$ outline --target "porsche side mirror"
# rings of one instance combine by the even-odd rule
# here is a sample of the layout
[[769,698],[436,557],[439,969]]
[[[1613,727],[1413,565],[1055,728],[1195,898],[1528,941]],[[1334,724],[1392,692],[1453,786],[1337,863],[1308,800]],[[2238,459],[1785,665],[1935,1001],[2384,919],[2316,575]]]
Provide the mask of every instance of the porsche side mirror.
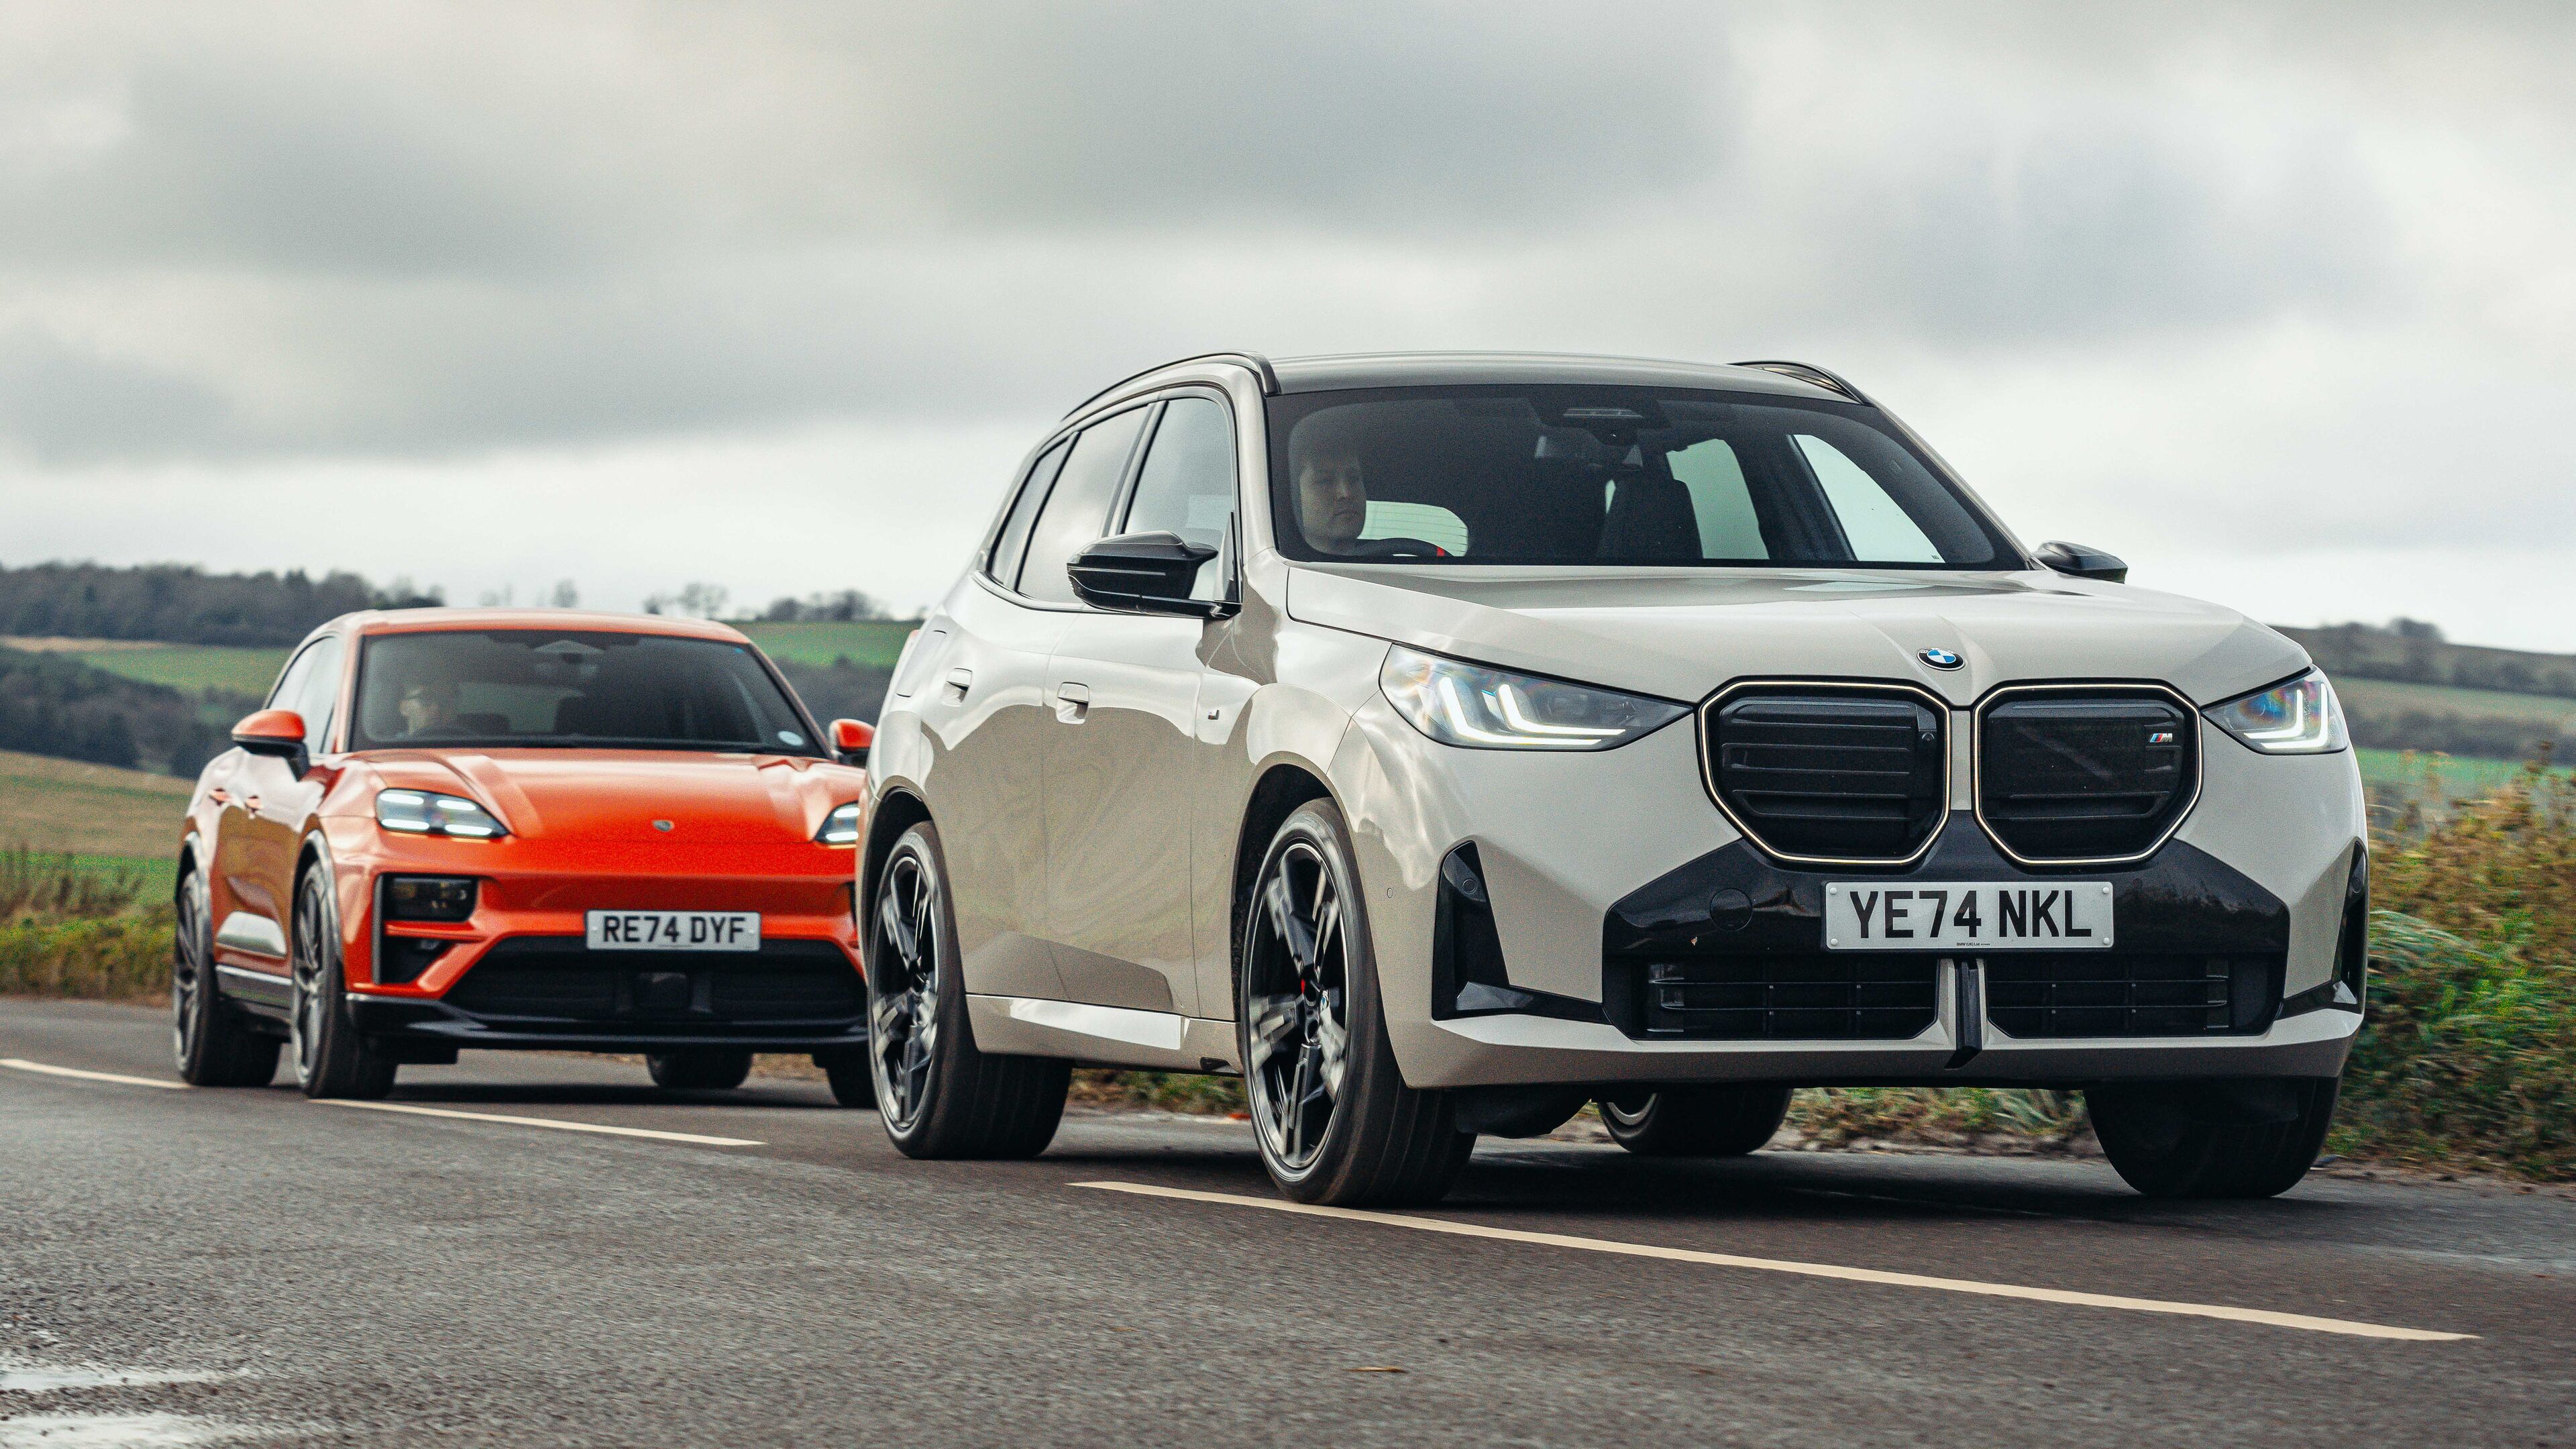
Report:
[[861,763],[872,745],[875,731],[870,723],[850,718],[834,719],[829,728],[829,736],[833,747],[844,763],[856,764]]
[[2106,552],[2086,546],[2062,541],[2048,541],[2037,549],[2038,560],[2051,570],[2071,576],[2117,583],[2125,582],[2128,568],[2123,560]]
[[1105,610],[1168,614],[1209,619],[1224,617],[1233,611],[1228,602],[1190,597],[1202,568],[1220,555],[1215,547],[1190,542],[1173,533],[1158,531],[1120,535],[1100,540],[1082,551],[1066,566],[1076,595],[1084,602]]
[[231,743],[249,753],[287,760],[300,779],[304,771],[306,723],[298,712],[284,709],[263,709],[245,717],[234,726],[231,735]]

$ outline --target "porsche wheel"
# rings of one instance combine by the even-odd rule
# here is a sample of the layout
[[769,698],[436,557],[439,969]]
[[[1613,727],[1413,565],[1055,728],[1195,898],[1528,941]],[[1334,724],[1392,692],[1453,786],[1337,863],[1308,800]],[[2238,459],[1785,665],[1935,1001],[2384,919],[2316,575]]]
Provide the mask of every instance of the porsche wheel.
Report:
[[741,1086],[751,1072],[752,1052],[719,1048],[686,1048],[646,1055],[647,1070],[656,1085],[667,1090],[729,1090]]
[[290,1042],[298,1083],[306,1097],[373,1099],[388,1095],[396,1079],[397,1063],[359,1032],[347,1002],[336,903],[326,867],[318,864],[306,870],[297,889],[292,945]]
[[181,1079],[195,1086],[265,1086],[274,1078],[281,1046],[277,1038],[257,1032],[224,1002],[213,963],[208,887],[201,871],[189,870],[177,895],[171,989],[175,1065]]

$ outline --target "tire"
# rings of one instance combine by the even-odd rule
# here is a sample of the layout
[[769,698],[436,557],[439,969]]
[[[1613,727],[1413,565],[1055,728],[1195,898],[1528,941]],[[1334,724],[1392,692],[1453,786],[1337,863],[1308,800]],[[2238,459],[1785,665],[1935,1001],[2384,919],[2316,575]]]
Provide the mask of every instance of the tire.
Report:
[[388,1095],[395,1081],[398,1063],[359,1032],[347,1001],[336,900],[325,864],[308,866],[298,883],[291,946],[291,1001],[289,1047],[299,1086],[307,1098],[378,1099]]
[[1752,1153],[1769,1142],[1785,1118],[1793,1092],[1791,1087],[1766,1085],[1675,1086],[1598,1098],[1603,1120],[1612,1139],[1628,1151],[1646,1156],[1685,1158],[1733,1157]]
[[814,1065],[825,1071],[833,1096],[840,1107],[856,1109],[873,1109],[876,1105],[874,1078],[866,1052],[845,1050],[813,1054]]
[[750,1073],[753,1055],[750,1051],[719,1048],[685,1048],[659,1053],[646,1053],[648,1072],[657,1086],[669,1090],[728,1090],[740,1087]]
[[1453,1105],[1444,1093],[1413,1089],[1404,1082],[1388,1036],[1362,896],[1343,818],[1329,799],[1299,806],[1274,834],[1253,881],[1236,973],[1238,1038],[1250,1111],[1264,1165],[1280,1192],[1296,1201],[1336,1205],[1428,1203],[1445,1196],[1472,1151],[1475,1137],[1458,1129]]
[[190,869],[182,880],[177,897],[172,974],[173,1043],[176,1069],[182,1080],[201,1088],[267,1086],[275,1076],[281,1044],[277,1038],[255,1030],[223,1000],[213,960],[208,889],[203,873]]
[[974,1045],[938,832],[927,820],[906,830],[879,871],[868,920],[869,1071],[873,1098],[890,1141],[907,1156],[925,1159],[1028,1158],[1043,1152],[1058,1129],[1069,1087],[1070,1063],[1065,1060],[984,1054]]
[[2202,1120],[2192,1111],[2187,1089],[2160,1087],[2098,1087],[2086,1091],[2088,1113],[2107,1160],[2132,1189],[2152,1198],[2257,1199],[2279,1195],[2297,1184],[2318,1158],[2339,1097],[2339,1079],[2320,1079],[2292,1084],[2295,1115],[2289,1122],[2232,1123]]

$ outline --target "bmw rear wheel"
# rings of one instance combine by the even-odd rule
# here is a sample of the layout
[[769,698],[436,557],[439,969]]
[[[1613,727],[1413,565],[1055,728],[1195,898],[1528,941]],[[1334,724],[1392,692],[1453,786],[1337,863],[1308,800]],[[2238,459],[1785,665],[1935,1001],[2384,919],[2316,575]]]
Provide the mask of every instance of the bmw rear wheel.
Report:
[[175,1065],[181,1078],[195,1086],[264,1086],[275,1076],[281,1043],[274,1037],[257,1032],[223,1001],[213,962],[208,886],[202,871],[189,869],[177,893],[171,992]]
[[960,958],[937,830],[926,820],[903,833],[878,873],[868,920],[867,978],[870,1021],[869,1068],[880,1119],[897,1150],[918,1158],[1018,1158],[1042,1153],[1058,1129],[1069,1086],[1071,1063],[1059,1059],[985,1054],[976,1047],[966,1009]]
[[1764,1146],[1777,1131],[1785,1117],[1793,1091],[1790,1087],[1761,1085],[1704,1085],[1646,1088],[1604,1095],[1597,1100],[1609,1135],[1622,1147],[1639,1155],[1673,1157],[1721,1157],[1746,1155]]
[[360,1033],[347,1001],[336,903],[327,866],[316,862],[305,871],[299,883],[294,914],[291,965],[290,1045],[299,1086],[307,1097],[372,1099],[387,1096],[396,1079],[397,1063]]
[[1426,1202],[1444,1196],[1473,1148],[1474,1136],[1460,1131],[1446,1095],[1405,1085],[1386,1032],[1366,919],[1342,816],[1329,800],[1299,806],[1278,829],[1262,861],[1247,908],[1239,975],[1238,1032],[1250,1112],[1264,1165],[1282,1193],[1303,1202],[1340,1204]]

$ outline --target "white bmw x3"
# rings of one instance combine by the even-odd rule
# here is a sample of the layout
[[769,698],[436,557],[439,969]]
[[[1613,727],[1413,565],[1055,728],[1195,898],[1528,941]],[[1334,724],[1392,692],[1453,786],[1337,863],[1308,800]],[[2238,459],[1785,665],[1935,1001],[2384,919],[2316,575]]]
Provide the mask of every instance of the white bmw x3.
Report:
[[1717,1156],[1760,1147],[1800,1084],[2020,1085],[2082,1090],[2112,1166],[2150,1195],[2268,1196],[2295,1184],[2317,1156],[2364,1005],[2365,800],[2334,693],[2297,644],[2231,611],[2127,585],[2118,559],[2069,544],[2026,549],[1921,440],[1852,385],[1817,367],[1523,355],[1221,356],[1167,364],[1087,399],[1031,452],[979,551],[903,655],[870,759],[871,819],[860,863],[877,1098],[894,1143],[915,1156],[1029,1155],[1052,1139],[1072,1063],[1243,1074],[1262,1159],[1284,1193],[1314,1203],[1426,1201],[1447,1189],[1478,1136],[1546,1133],[1596,1099],[1614,1139],[1638,1153]]

